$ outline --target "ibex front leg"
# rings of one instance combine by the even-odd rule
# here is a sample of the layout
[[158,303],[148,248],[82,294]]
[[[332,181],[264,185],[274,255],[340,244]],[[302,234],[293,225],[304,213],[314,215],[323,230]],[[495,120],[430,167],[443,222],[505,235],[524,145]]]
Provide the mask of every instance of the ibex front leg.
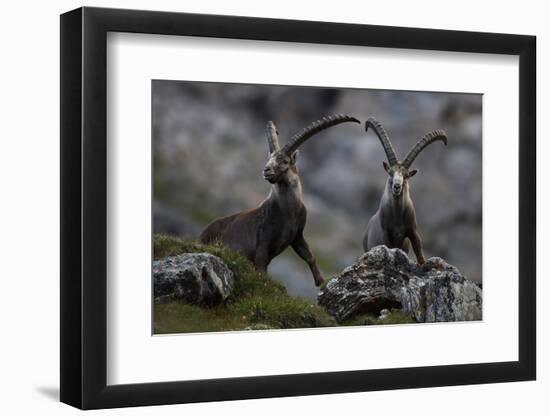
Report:
[[408,235],[409,238],[411,242],[417,261],[417,263],[421,265],[425,263],[425,260],[423,252],[422,242],[419,234],[416,230],[412,230]]
[[294,250],[303,260],[307,262],[309,266],[313,276],[316,286],[320,286],[324,281],[324,280],[316,264],[316,261],[314,256],[311,252],[308,244],[304,238],[302,233],[300,232],[291,245]]

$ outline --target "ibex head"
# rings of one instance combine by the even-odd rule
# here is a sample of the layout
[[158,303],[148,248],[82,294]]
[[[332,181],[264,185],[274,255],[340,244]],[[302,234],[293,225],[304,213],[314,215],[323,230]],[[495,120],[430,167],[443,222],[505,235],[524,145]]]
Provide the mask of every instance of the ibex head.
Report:
[[358,120],[350,116],[338,114],[326,117],[320,120],[314,122],[292,137],[290,141],[284,146],[280,148],[278,140],[278,132],[273,122],[268,121],[266,130],[269,149],[268,160],[263,170],[263,175],[265,179],[271,183],[275,183],[287,180],[289,175],[297,175],[296,160],[299,146],[314,135],[330,127],[346,122],[351,122],[360,123]]
[[416,169],[410,169],[411,165],[422,150],[435,141],[440,140],[447,146],[447,137],[444,131],[439,129],[431,131],[421,138],[409,152],[403,161],[398,161],[395,151],[383,126],[375,119],[371,117],[365,122],[365,132],[371,127],[378,137],[387,156],[388,162],[383,161],[383,166],[390,177],[390,185],[392,193],[395,197],[400,196],[407,185],[407,180],[418,172]]

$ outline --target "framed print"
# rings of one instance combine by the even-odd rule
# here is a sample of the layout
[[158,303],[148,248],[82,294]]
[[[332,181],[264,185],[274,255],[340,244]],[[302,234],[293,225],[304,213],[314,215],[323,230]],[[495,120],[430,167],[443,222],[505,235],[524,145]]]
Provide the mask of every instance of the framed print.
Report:
[[61,15],[61,401],[85,409],[531,380],[536,377],[535,256],[535,38],[531,36],[127,10],[81,8]]

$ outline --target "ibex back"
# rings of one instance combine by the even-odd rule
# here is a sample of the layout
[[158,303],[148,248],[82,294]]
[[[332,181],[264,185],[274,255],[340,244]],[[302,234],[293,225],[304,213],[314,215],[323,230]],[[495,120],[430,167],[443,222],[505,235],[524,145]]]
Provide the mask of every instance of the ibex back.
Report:
[[315,122],[294,136],[284,147],[280,148],[278,140],[278,132],[273,122],[267,123],[267,136],[269,148],[268,160],[263,171],[263,178],[272,184],[270,193],[264,201],[256,208],[240,212],[214,220],[200,235],[200,240],[205,243],[220,241],[231,249],[241,252],[261,271],[266,271],[270,262],[289,246],[308,264],[316,285],[321,285],[323,278],[318,268],[314,257],[303,235],[307,213],[303,200],[302,189],[296,162],[298,146],[317,133],[332,126],[346,122],[360,123],[357,119],[344,115],[333,115]]

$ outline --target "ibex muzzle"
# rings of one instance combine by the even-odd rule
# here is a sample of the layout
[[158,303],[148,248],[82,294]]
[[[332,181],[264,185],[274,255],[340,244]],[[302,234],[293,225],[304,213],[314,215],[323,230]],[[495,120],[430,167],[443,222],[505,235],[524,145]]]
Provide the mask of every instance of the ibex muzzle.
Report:
[[383,244],[391,248],[399,248],[408,253],[411,242],[418,262],[420,264],[425,262],[421,239],[417,229],[415,209],[409,191],[409,179],[417,173],[416,169],[410,169],[411,165],[422,150],[432,143],[439,140],[447,145],[447,136],[443,130],[434,130],[425,135],[409,152],[402,162],[397,159],[395,151],[384,128],[375,118],[369,118],[365,124],[366,132],[370,128],[375,132],[379,139],[387,156],[388,162],[383,161],[383,166],[389,176],[378,210],[369,221],[363,243],[364,250],[368,252],[372,247]]
[[317,133],[330,127],[346,122],[360,123],[357,119],[344,115],[332,115],[324,118],[313,123],[294,136],[283,148],[279,147],[278,132],[273,122],[267,122],[266,131],[269,151],[268,160],[263,169],[263,178],[272,184],[268,197],[256,208],[240,212],[215,220],[207,226],[200,236],[200,240],[205,243],[220,241],[230,248],[244,254],[260,271],[266,271],[271,260],[291,245],[296,253],[308,263],[316,285],[319,286],[323,281],[314,257],[303,235],[307,214],[303,200],[301,184],[296,164],[297,150],[301,144]]

